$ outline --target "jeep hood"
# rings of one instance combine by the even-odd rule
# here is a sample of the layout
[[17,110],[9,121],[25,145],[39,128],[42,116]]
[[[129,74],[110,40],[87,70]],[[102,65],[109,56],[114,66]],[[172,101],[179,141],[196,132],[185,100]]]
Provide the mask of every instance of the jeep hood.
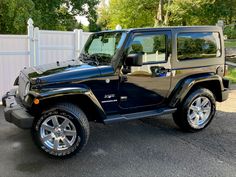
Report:
[[78,60],[69,60],[71,61],[57,62],[50,64],[42,65],[34,67],[30,67],[23,70],[22,69],[22,73],[26,75],[29,79],[32,84],[43,84],[58,83],[76,81],[92,78],[98,77],[102,75],[113,74],[114,70],[112,66],[94,66],[83,63]]

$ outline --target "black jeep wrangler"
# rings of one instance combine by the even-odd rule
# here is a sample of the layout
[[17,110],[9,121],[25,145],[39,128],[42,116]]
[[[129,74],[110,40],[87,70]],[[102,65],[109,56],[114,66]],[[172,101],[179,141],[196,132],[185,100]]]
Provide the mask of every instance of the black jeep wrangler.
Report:
[[138,119],[172,113],[175,123],[183,130],[194,132],[199,131],[207,127],[215,115],[216,107],[216,101],[221,102],[227,99],[228,95],[229,81],[223,78],[227,69],[225,62],[225,56],[223,36],[221,28],[214,26],[206,26],[202,27],[177,27],[134,29],[100,32],[92,34],[86,43],[78,59],[22,69],[14,84],[19,87],[10,91],[2,98],[6,120],[22,128],[31,128],[33,137],[39,148],[51,156],[60,157],[70,156],[81,150],[87,143],[89,136],[89,120],[107,124],[115,122]]

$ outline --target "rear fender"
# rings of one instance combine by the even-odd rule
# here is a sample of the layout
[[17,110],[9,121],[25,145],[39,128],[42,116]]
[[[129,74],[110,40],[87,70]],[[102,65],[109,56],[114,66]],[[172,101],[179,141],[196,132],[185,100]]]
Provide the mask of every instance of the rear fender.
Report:
[[184,99],[190,91],[192,89],[196,87],[201,87],[202,84],[206,85],[206,88],[211,87],[213,86],[208,84],[212,84],[217,83],[214,87],[219,90],[217,99],[219,101],[221,101],[222,97],[222,92],[224,89],[224,88],[221,76],[216,75],[213,73],[206,73],[204,74],[199,74],[190,76],[181,80],[176,86],[172,92],[169,98],[169,106],[173,107],[177,107]]

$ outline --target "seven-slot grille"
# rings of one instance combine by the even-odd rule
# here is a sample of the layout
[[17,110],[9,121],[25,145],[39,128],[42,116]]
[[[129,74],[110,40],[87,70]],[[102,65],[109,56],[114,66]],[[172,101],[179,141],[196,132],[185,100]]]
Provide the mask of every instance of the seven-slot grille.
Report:
[[19,78],[19,85],[18,89],[19,95],[22,101],[24,99],[26,86],[28,82],[28,80],[26,76],[22,73],[20,73]]

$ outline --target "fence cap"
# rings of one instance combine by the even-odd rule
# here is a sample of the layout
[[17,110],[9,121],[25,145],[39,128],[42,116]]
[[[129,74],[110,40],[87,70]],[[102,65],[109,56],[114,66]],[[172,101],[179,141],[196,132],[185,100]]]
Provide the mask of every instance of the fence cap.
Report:
[[33,21],[30,17],[27,22],[28,25],[31,26],[32,26],[34,22]]
[[116,25],[116,30],[121,30],[122,29],[121,25],[117,24],[119,25]]
[[224,28],[224,21],[222,20],[218,20],[217,24],[215,25],[223,28]]

